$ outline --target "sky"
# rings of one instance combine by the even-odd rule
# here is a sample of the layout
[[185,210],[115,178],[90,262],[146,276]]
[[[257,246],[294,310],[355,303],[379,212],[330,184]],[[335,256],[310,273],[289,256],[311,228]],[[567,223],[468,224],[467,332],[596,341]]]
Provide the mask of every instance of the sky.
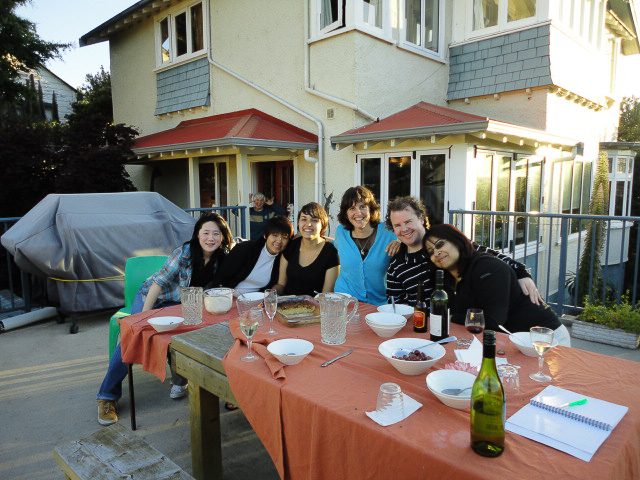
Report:
[[[64,52],[61,60],[50,61],[47,66],[51,71],[75,88],[81,86],[85,81],[86,74],[96,74],[102,65],[109,72],[109,57],[108,42],[79,48],[77,39],[135,3],[137,0],[32,0],[31,3],[17,9],[17,14],[34,22],[40,37],[47,41],[75,44],[72,48]],[[621,70],[618,76],[618,85],[622,94],[626,96],[634,95],[640,97],[640,55],[629,56],[621,59]]]

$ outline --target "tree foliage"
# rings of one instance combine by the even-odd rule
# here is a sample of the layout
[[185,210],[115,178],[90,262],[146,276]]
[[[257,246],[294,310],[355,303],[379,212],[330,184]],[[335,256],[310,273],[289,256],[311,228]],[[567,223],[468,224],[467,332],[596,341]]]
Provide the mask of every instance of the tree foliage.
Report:
[[15,14],[15,8],[30,2],[30,0],[0,0],[0,112],[10,111],[13,105],[32,94],[28,86],[20,82],[20,72],[26,73],[44,63],[48,60],[59,56],[60,52],[69,47],[69,45],[50,42],[42,40],[36,32],[35,24]]
[[620,106],[620,114],[618,134],[618,141],[623,142],[640,142],[640,98],[633,96],[629,97],[624,97]]
[[81,98],[72,104],[72,112],[68,117],[68,123],[37,121],[31,116],[19,117],[20,121],[8,122],[0,127],[0,176],[4,185],[0,191],[0,217],[23,215],[49,193],[84,193],[117,192],[135,190],[124,167],[124,163],[131,154],[130,148],[137,131],[123,124],[113,125],[110,80],[109,74],[101,70],[97,75],[87,75],[85,84],[81,89]]

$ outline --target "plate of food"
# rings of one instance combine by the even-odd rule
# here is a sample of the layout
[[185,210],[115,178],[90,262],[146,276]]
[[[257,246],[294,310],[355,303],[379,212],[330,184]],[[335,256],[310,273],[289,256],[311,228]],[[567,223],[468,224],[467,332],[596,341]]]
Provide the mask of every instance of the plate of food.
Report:
[[278,297],[278,302],[277,311],[283,319],[289,323],[298,323],[304,320],[312,320],[319,319],[319,306],[313,298],[307,295],[285,296]]

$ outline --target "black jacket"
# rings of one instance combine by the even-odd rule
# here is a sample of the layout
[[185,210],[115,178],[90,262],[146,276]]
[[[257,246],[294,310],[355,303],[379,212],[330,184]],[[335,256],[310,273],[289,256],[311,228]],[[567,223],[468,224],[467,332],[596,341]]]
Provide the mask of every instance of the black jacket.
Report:
[[[264,237],[260,237],[256,240],[243,242],[234,246],[226,256],[216,275],[216,283],[220,286],[231,288],[235,288],[239,283],[247,278],[255,266],[266,243]],[[279,275],[279,266],[282,253],[275,258],[270,278],[263,288],[270,288],[277,283]]]

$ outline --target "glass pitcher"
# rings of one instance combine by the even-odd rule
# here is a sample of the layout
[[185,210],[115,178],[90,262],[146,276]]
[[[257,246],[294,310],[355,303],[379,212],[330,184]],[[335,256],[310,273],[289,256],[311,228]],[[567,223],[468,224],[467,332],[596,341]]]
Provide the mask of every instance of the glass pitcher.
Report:
[[[321,342],[330,345],[339,345],[346,342],[346,328],[347,324],[354,316],[357,312],[358,306],[358,300],[350,295],[339,293],[319,293],[315,298],[320,305],[321,329]],[[350,303],[353,303],[353,309],[348,313],[348,307]]]

